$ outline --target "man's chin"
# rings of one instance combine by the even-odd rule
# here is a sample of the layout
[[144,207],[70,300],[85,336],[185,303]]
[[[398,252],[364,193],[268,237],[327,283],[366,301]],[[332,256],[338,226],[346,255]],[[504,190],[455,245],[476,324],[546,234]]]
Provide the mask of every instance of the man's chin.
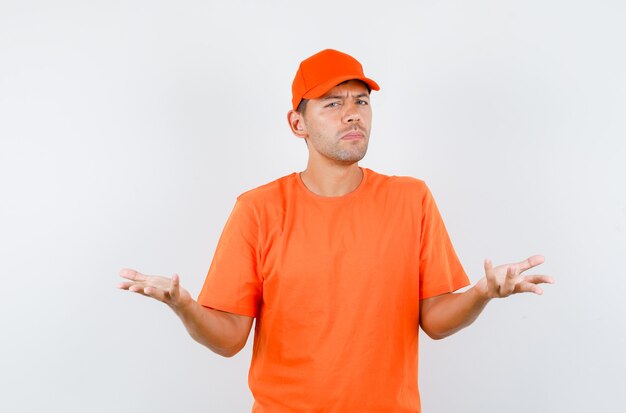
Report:
[[349,165],[360,162],[365,156],[367,152],[362,152],[364,153],[354,154],[346,154],[346,156],[341,156],[336,159],[337,160],[342,163],[346,165]]

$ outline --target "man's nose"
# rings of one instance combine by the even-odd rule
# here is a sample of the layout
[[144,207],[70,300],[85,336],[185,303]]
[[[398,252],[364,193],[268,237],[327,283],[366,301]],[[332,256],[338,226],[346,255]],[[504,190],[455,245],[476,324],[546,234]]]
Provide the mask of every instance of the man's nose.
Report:
[[360,121],[360,116],[358,108],[356,104],[352,103],[347,105],[346,106],[344,117],[344,121],[348,123],[351,123]]

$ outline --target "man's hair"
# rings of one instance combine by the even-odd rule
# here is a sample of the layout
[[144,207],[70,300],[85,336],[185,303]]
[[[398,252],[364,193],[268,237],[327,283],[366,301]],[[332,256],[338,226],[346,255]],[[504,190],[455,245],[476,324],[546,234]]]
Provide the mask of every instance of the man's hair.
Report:
[[[296,112],[302,115],[303,115],[306,109],[307,104],[308,100],[303,98],[298,105]],[[369,94],[370,92],[371,94],[371,89],[369,85],[365,82],[362,81],[358,79],[354,79],[360,82],[367,88]],[[341,82],[337,86],[344,84],[348,82],[352,79]]]
[[307,105],[308,99],[302,99],[299,104],[296,110],[300,115],[303,115]]

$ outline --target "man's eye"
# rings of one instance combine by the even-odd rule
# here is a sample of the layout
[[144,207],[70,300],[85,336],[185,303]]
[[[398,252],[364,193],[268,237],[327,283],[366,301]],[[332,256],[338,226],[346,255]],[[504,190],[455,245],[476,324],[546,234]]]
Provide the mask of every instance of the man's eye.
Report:
[[328,104],[327,103],[326,107],[335,107],[339,106],[339,102],[332,102]]
[[357,104],[362,105],[367,105],[370,103],[367,101],[363,100],[359,100],[358,99]]

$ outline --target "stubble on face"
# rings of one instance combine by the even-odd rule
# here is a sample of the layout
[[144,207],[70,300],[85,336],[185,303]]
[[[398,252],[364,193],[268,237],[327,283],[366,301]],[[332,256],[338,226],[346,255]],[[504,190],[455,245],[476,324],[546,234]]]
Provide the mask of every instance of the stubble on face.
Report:
[[[355,125],[340,131],[334,137],[330,138],[317,131],[311,133],[306,143],[312,146],[319,154],[328,159],[344,164],[350,164],[361,161],[366,154],[368,148],[369,138],[369,131],[359,125]],[[343,136],[352,132],[358,132],[364,136],[359,139],[342,139]]]

